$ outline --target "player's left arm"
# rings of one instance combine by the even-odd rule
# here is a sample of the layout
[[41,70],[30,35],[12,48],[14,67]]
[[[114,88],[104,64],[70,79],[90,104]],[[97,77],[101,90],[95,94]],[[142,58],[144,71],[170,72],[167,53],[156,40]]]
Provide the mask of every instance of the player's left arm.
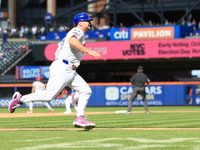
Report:
[[96,58],[100,58],[101,56],[98,52],[90,50],[82,45],[78,38],[75,36],[71,36],[73,37],[69,38],[68,43],[69,41],[70,46],[72,46],[72,47],[81,51],[88,54],[88,55],[92,56]]
[[35,88],[37,87],[33,86],[32,89],[31,93],[34,93],[35,92]]

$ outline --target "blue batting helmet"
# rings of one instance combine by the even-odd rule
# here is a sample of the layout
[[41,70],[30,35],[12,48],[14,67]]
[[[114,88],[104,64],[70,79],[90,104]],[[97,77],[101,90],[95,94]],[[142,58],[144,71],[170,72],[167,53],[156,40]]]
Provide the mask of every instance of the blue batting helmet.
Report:
[[73,19],[74,26],[77,26],[78,24],[78,22],[83,21],[92,21],[93,19],[94,18],[90,18],[87,13],[78,13],[80,14],[76,14]]

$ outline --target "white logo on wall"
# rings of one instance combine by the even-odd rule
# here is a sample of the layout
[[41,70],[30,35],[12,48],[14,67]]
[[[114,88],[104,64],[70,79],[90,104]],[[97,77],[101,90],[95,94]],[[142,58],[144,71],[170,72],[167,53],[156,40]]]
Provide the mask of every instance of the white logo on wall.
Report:
[[200,103],[200,98],[196,98],[196,104],[199,105]]
[[43,75],[45,78],[49,78],[50,76],[50,71],[48,70],[50,70],[49,66],[43,66],[42,69]]
[[105,94],[106,100],[118,100],[119,98],[119,89],[116,87],[107,87],[105,91]]

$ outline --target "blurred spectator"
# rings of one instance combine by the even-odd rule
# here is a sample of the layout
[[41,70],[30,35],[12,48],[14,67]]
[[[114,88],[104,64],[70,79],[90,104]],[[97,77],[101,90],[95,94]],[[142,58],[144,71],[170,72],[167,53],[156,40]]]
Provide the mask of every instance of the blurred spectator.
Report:
[[195,19],[194,19],[193,18],[192,23],[193,29],[196,30],[196,24],[197,26],[196,21]]
[[11,23],[9,18],[7,19],[8,27],[11,27]]
[[198,28],[200,31],[200,20],[198,23]]
[[192,26],[192,24],[190,20],[187,21],[187,26],[190,27]]
[[101,29],[106,30],[110,28],[110,26],[106,25],[105,25],[101,27],[103,28]]
[[2,40],[3,42],[7,42],[7,36],[4,34],[2,34]]
[[19,37],[22,38],[24,37],[24,34],[26,34],[26,31],[24,26],[21,26],[20,29],[19,33]]
[[34,25],[33,27],[32,25],[31,32],[34,40],[36,38],[37,32],[37,26]]
[[56,97],[57,98],[62,98],[62,96],[60,92]]
[[177,22],[173,21],[172,25],[176,25],[176,23]]
[[181,23],[180,25],[184,26],[188,25],[187,24],[184,18],[182,18]]
[[153,24],[151,20],[149,20],[148,23],[149,26],[153,26]]
[[98,30],[102,30],[102,28],[99,24],[97,27]]
[[8,61],[8,57],[7,59],[5,53],[6,52],[0,51],[0,60],[4,61],[4,62]]
[[169,21],[166,19],[164,25],[170,25]]
[[29,49],[28,46],[29,45],[23,45],[23,47],[22,48],[26,51]]
[[55,32],[56,31],[55,27],[52,27],[48,30],[51,32]]
[[41,35],[45,35],[46,34],[45,31],[46,33],[45,29],[46,30],[44,26],[43,25],[40,29],[40,31]]
[[60,25],[58,29],[59,32],[61,32],[65,31],[65,29],[63,25]]
[[67,92],[66,86],[61,92],[61,96],[62,98],[66,98],[67,96],[68,90]]
[[121,28],[124,27],[123,23],[121,21],[120,26]]
[[[38,39],[38,36],[41,35],[46,35],[47,30],[46,30],[44,26],[39,26],[35,25],[31,27],[28,27],[24,25],[22,25],[19,31],[17,27],[12,27],[12,29],[9,25],[7,29],[4,29],[0,27],[0,34],[5,35],[4,40],[5,41],[7,41],[7,38],[23,38]],[[194,31],[196,31],[196,29],[200,29],[200,21],[198,25],[195,19],[186,22],[184,18],[182,18],[180,25],[187,26],[193,26]],[[69,28],[65,25],[60,25],[57,27],[53,27],[55,26],[50,27],[50,32],[57,32],[55,31],[61,32],[65,32],[69,30]],[[161,25],[160,23],[156,23],[150,20],[146,23],[148,24],[134,23],[136,24],[130,27],[139,26],[157,26]],[[112,28],[113,28],[113,26],[111,27],[108,25],[101,26],[99,25],[95,25],[95,27],[99,30],[106,30]],[[176,25],[176,21],[170,22],[168,20],[167,18],[163,24],[164,25]],[[123,23],[120,23],[120,27],[125,27]],[[55,36],[57,39],[61,39],[60,38],[56,33]],[[3,36],[1,36],[2,40],[3,42]],[[195,36],[195,33],[194,34]]]
[[0,60],[3,60],[5,56],[4,52],[2,51],[0,51]]
[[160,24],[161,23],[156,23],[156,26],[159,26]]
[[5,50],[4,51],[9,54],[11,53],[11,49],[9,48],[5,48]]
[[24,26],[25,33],[28,34],[29,30],[30,29],[26,26]]
[[9,37],[11,37],[11,27],[9,27],[6,29]]
[[11,29],[11,37],[17,37],[18,31],[18,29],[17,28],[13,26]]
[[24,46],[20,46],[18,50],[17,49],[18,54],[22,55],[23,53],[24,55],[25,51],[23,47]]

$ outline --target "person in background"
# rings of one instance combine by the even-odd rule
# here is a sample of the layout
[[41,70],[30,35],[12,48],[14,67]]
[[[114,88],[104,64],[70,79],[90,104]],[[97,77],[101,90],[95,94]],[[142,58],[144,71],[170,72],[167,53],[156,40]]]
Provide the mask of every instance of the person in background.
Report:
[[147,104],[146,97],[145,87],[149,85],[150,81],[147,75],[143,73],[144,70],[142,66],[139,66],[137,69],[137,73],[132,76],[131,81],[132,85],[134,85],[134,88],[129,101],[128,105],[128,109],[127,114],[130,114],[132,110],[132,104],[136,98],[139,93],[142,97],[142,98],[144,105],[146,115],[147,114],[149,113]]
[[[41,78],[39,76],[38,78],[37,76],[36,81],[34,81],[32,85],[32,89],[31,93],[37,92],[45,90],[45,85],[41,82]],[[49,110],[50,113],[53,113],[54,111],[54,109],[52,109],[48,102],[42,102]],[[33,102],[31,102],[33,101],[29,102],[29,111],[26,112],[28,113],[33,113]]]
[[77,112],[78,107],[77,104],[79,97],[79,93],[76,91],[68,87],[67,89],[68,93],[67,91],[67,97],[65,101],[66,111],[65,110],[64,114],[68,114],[72,113],[70,106],[71,103],[72,105]]

